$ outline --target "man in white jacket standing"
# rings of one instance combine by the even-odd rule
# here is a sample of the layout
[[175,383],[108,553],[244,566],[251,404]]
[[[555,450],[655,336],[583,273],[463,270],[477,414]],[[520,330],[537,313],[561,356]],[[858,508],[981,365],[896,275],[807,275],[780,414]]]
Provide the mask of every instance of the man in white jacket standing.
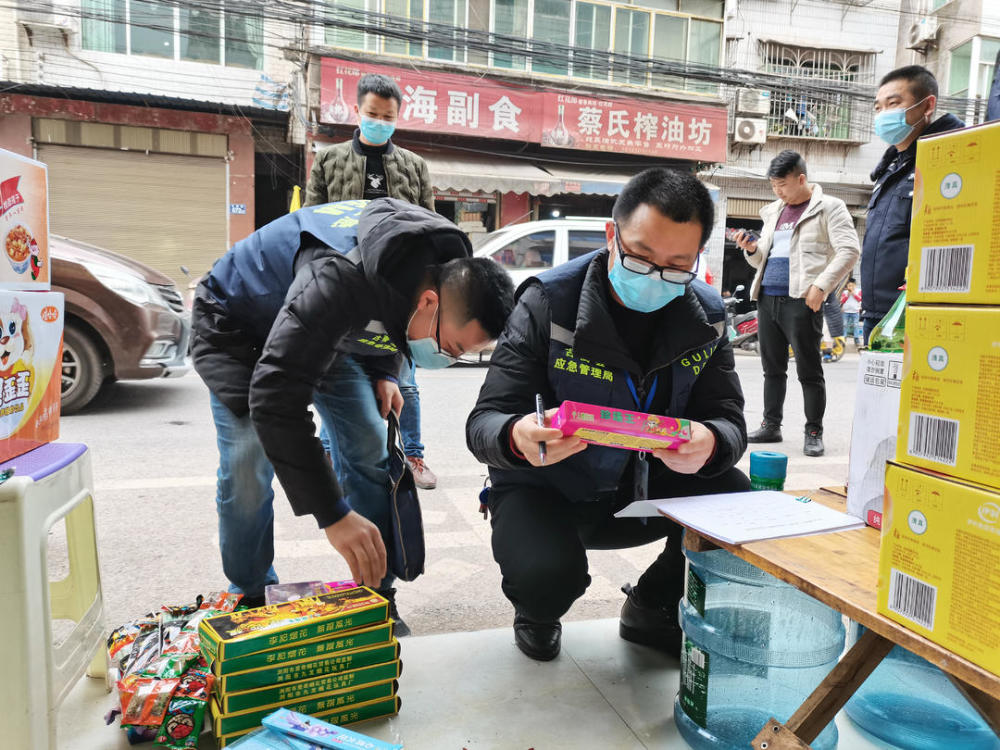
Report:
[[853,268],[860,253],[859,239],[846,205],[842,200],[824,194],[820,185],[807,182],[806,163],[797,152],[785,150],[773,159],[767,172],[777,199],[760,211],[764,223],[759,240],[744,231],[735,238],[748,262],[757,269],[751,289],[751,298],[758,302],[759,343],[764,375],[764,417],[760,429],[748,434],[748,442],[755,443],[780,442],[790,345],[794,349],[797,374],[803,390],[805,417],[804,455],[823,456],[823,419],[826,403],[825,385],[820,348],[823,320],[821,309],[825,298]]

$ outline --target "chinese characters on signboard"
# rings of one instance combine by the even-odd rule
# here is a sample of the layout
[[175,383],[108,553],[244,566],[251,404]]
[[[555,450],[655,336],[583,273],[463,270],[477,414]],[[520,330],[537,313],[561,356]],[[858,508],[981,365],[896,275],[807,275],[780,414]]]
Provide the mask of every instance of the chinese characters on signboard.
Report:
[[638,99],[592,98],[491,82],[472,76],[403,69],[324,58],[322,64],[321,93],[321,120],[326,123],[351,123],[358,79],[366,72],[382,73],[395,79],[403,95],[397,127],[401,130],[428,131],[539,143],[545,146],[637,154],[705,161],[724,161],[726,153],[726,109],[721,107]]

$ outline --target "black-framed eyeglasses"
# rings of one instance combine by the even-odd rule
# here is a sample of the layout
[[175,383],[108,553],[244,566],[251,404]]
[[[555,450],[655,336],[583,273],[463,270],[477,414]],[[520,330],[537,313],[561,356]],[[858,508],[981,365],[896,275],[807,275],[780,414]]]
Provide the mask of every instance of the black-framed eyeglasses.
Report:
[[625,269],[640,275],[650,275],[657,272],[661,279],[668,282],[687,285],[697,278],[697,272],[700,261],[700,252],[697,259],[693,270],[689,271],[668,266],[660,266],[652,263],[628,251],[621,239],[619,227],[615,221],[615,238],[622,265]]

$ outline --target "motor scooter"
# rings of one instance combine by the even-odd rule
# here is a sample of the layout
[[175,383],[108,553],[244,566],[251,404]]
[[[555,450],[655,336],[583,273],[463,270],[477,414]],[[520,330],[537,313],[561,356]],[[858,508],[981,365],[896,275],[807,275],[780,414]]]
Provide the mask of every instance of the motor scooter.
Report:
[[727,323],[727,328],[731,345],[749,351],[756,352],[758,348],[758,322],[756,309],[740,314],[735,313],[735,307],[746,299],[739,294],[745,291],[744,285],[738,285],[735,289],[732,296],[724,299]]

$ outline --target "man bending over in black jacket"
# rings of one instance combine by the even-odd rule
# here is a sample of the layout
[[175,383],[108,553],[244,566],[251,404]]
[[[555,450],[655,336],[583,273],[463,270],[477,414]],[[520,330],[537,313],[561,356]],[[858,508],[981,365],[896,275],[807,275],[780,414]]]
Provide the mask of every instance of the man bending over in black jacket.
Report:
[[[513,305],[513,289],[507,274],[489,259],[472,259],[469,239],[455,225],[432,211],[390,197],[372,201],[347,201],[304,208],[272,222],[233,246],[198,286],[194,305],[192,354],[195,368],[208,386],[220,453],[217,500],[223,568],[233,590],[242,592],[250,603],[262,602],[265,586],[277,582],[273,561],[273,517],[271,481],[276,472],[296,515],[312,514],[332,546],[345,558],[355,581],[391,594],[392,575],[387,575],[385,540],[390,537],[388,494],[343,492],[315,432],[309,405],[313,404],[325,424],[346,416],[368,429],[356,430],[361,449],[380,457],[373,465],[388,483],[385,418],[391,408],[398,414],[403,401],[395,380],[404,354],[426,369],[448,366],[461,354],[476,352],[499,335]],[[334,365],[343,354],[362,354],[369,369],[365,383],[346,382]]]
[[[681,646],[676,610],[684,587],[680,527],[665,518],[615,519],[612,514],[643,495],[658,498],[750,489],[748,479],[734,467],[746,448],[744,401],[726,331],[723,302],[716,291],[695,279],[699,256],[713,226],[714,210],[709,192],[693,175],[653,168],[634,177],[621,192],[606,228],[607,247],[541,274],[518,289],[519,300],[498,343],[477,404],[466,423],[469,449],[490,468],[493,553],[502,573],[502,589],[515,608],[514,630],[517,646],[532,659],[551,660],[560,652],[561,618],[590,583],[586,550],[632,547],[667,537],[666,547],[633,587],[626,584],[620,636],[676,654]],[[553,408],[566,400],[691,419],[693,439],[676,450],[658,450],[651,455],[592,445],[536,425],[533,407],[536,392]],[[548,444],[545,465],[540,462],[538,441]]]

